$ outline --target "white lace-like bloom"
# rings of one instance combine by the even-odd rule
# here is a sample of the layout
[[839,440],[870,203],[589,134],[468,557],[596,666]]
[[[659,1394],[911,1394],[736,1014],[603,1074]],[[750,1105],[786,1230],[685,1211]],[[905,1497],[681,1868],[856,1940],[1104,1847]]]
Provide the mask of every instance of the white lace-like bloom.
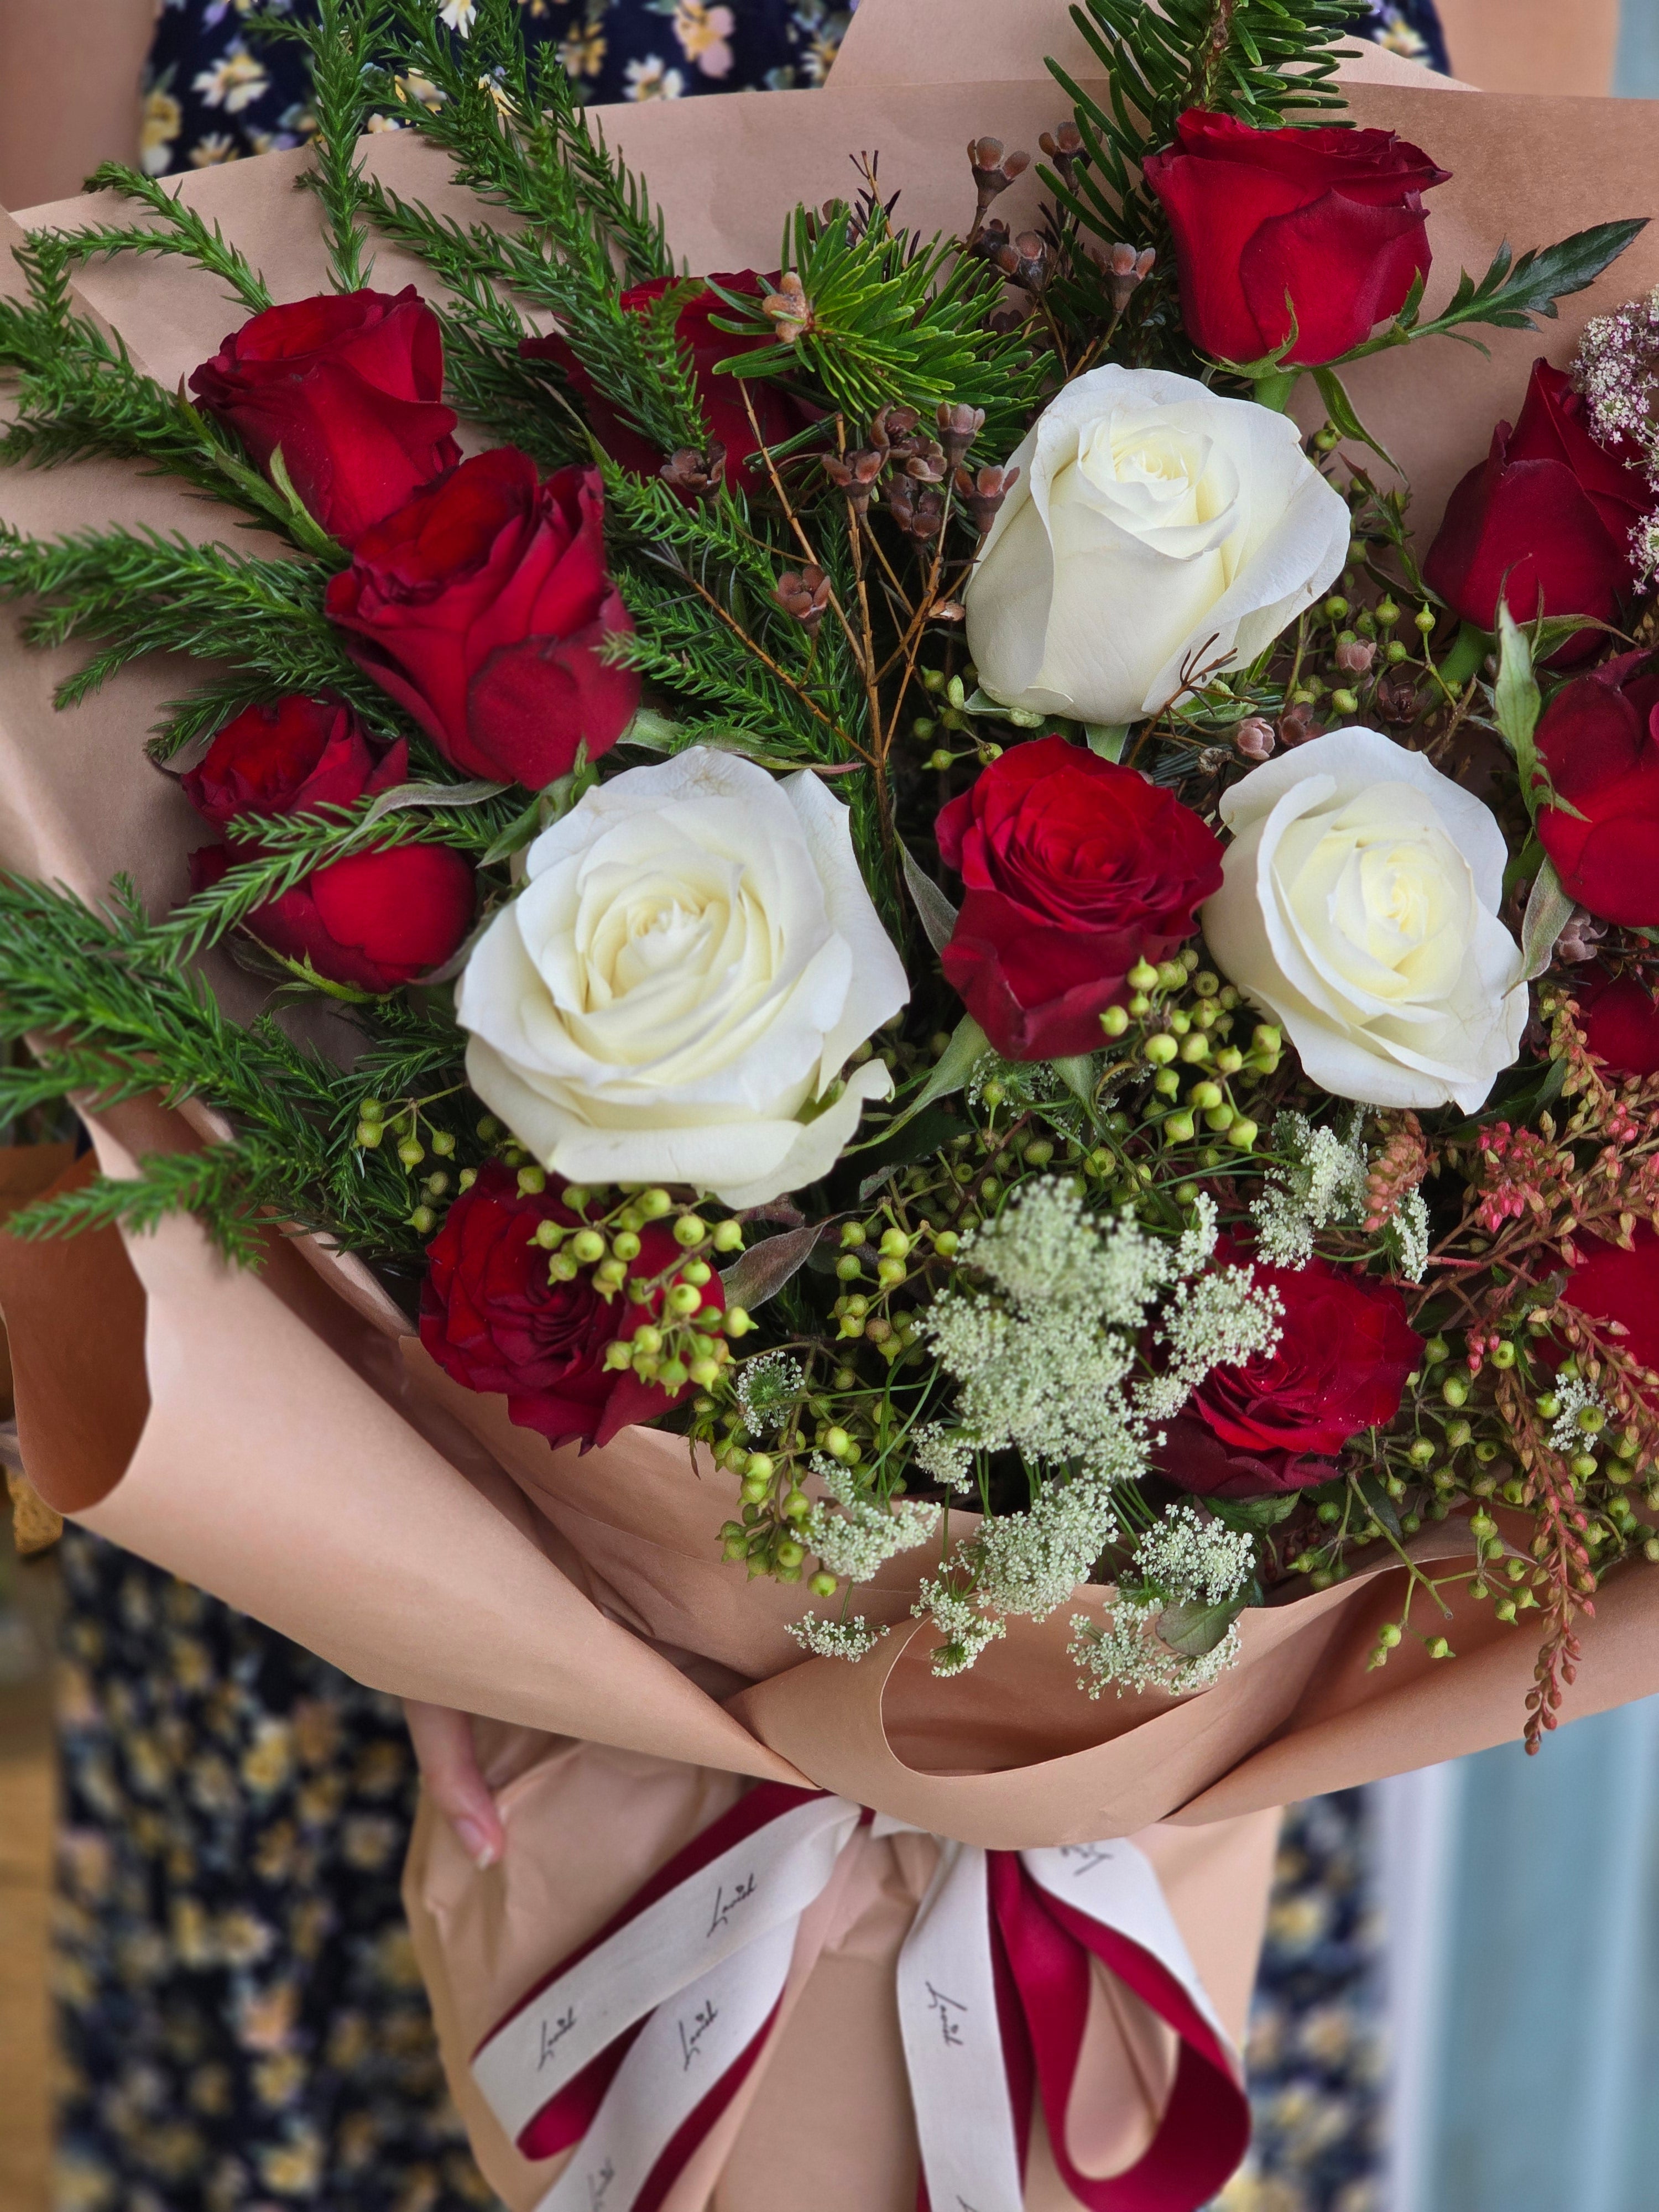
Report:
[[816,1503],[800,1528],[800,1540],[835,1576],[854,1583],[868,1582],[890,1559],[927,1542],[937,1531],[942,1510],[935,1504],[902,1499],[884,1503],[860,1494],[854,1477],[824,1455],[814,1455],[811,1470],[819,1477],[832,1503]]
[[1267,1172],[1264,1189],[1249,1207],[1257,1224],[1256,1254],[1266,1265],[1299,1271],[1313,1258],[1316,1234],[1334,1225],[1350,1225],[1364,1218],[1370,1162],[1359,1139],[1357,1115],[1344,1131],[1313,1124],[1301,1113],[1287,1111],[1277,1115],[1272,1129],[1272,1148],[1281,1158]]
[[1073,1639],[1067,1651],[1079,1670],[1080,1685],[1091,1699],[1098,1699],[1109,1687],[1119,1697],[1147,1689],[1178,1694],[1206,1688],[1237,1662],[1241,1647],[1237,1621],[1209,1651],[1194,1657],[1176,1652],[1158,1635],[1157,1624],[1165,1608],[1162,1598],[1146,1601],[1117,1600],[1103,1623],[1095,1623],[1085,1613],[1073,1616]]
[[1347,506],[1305,457],[1295,424],[1254,402],[1220,398],[1194,380],[1164,372],[1106,366],[1073,380],[1049,404],[1011,460],[1022,472],[997,517],[965,593],[968,643],[985,691],[1006,705],[1114,724],[1158,712],[1188,688],[1196,673],[1249,662],[1342,572],[1351,534]]
[[1237,1597],[1255,1570],[1255,1547],[1252,1536],[1201,1514],[1191,1504],[1181,1504],[1168,1509],[1139,1540],[1133,1555],[1135,1563],[1159,1591],[1165,1603],[1194,1601],[1213,1607]]
[[461,976],[456,1013],[471,1036],[465,1060],[470,1085],[543,1165],[578,1183],[679,1182],[712,1192],[733,1207],[762,1204],[826,1175],[854,1133],[865,1103],[891,1093],[891,1076],[878,1058],[841,1077],[850,1054],[907,1001],[908,980],[862,882],[844,806],[809,772],[778,782],[751,762],[701,747],[598,785],[528,848],[526,887],[486,929]]
[[1255,769],[1223,796],[1219,811],[1234,836],[1224,859],[1224,886],[1200,910],[1204,932],[1219,968],[1284,1025],[1310,1080],[1334,1096],[1392,1108],[1428,1108],[1454,1102],[1470,1113],[1483,1104],[1498,1074],[1516,1059],[1529,1008],[1519,949],[1498,919],[1508,848],[1491,810],[1427,763],[1376,731],[1352,726],[1331,732]]
[[854,1661],[864,1657],[889,1631],[886,1627],[874,1628],[860,1615],[838,1621],[827,1620],[810,1613],[796,1622],[785,1624],[786,1632],[813,1656]]

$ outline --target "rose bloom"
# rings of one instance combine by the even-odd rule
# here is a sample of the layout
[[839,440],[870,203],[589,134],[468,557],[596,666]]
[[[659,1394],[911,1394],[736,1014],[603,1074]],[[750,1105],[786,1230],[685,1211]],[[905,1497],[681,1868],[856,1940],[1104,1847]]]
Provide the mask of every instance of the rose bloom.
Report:
[[[684,1397],[603,1365],[604,1347],[613,1339],[627,1340],[657,1314],[661,1303],[605,1302],[585,1273],[565,1284],[550,1279],[549,1253],[534,1242],[537,1227],[546,1219],[573,1230],[582,1225],[553,1187],[534,1196],[520,1194],[514,1172],[492,1162],[452,1205],[427,1252],[428,1268],[421,1295],[420,1337],[426,1350],[451,1377],[473,1391],[505,1395],[513,1422],[543,1433],[554,1444],[604,1445],[626,1425],[652,1419]],[[636,1272],[652,1274],[669,1269],[681,1255],[670,1231],[659,1224],[642,1229]],[[725,1301],[717,1274],[703,1288],[703,1304],[722,1309]]]
[[[1419,1363],[1423,1342],[1408,1324],[1400,1292],[1389,1285],[1315,1257],[1300,1269],[1255,1267],[1255,1281],[1275,1292],[1282,1308],[1280,1333],[1275,1346],[1241,1364],[1212,1368],[1170,1429],[1158,1461],[1159,1472],[1184,1490],[1204,1495],[1243,1498],[1303,1487],[1332,1479],[1331,1458],[1358,1431],[1390,1422],[1398,1412],[1406,1378]],[[1224,1249],[1222,1257],[1238,1261],[1248,1255]]]
[[1199,349],[1223,360],[1247,363],[1274,352],[1296,329],[1296,341],[1284,357],[1291,364],[1319,364],[1343,356],[1395,316],[1431,260],[1421,194],[1449,178],[1426,155],[1391,131],[1324,127],[1259,129],[1223,114],[1193,108],[1176,122],[1176,144],[1144,163],[1146,179],[1164,206],[1175,240],[1187,332]]
[[258,466],[267,469],[276,449],[301,501],[325,529],[348,546],[401,504],[415,489],[459,460],[455,414],[443,404],[444,356],[441,324],[411,285],[396,296],[372,290],[314,297],[265,309],[225,339],[218,355],[192,373],[189,385],[205,410],[235,430]]
[[1614,977],[1603,972],[1576,981],[1575,989],[1580,1022],[1589,1048],[1612,1076],[1646,1078],[1659,1073],[1659,1002],[1647,985],[1634,974]]
[[446,758],[468,774],[539,787],[571,770],[580,745],[590,760],[608,750],[629,723],[639,702],[638,675],[601,657],[605,641],[634,627],[605,563],[602,487],[598,470],[568,467],[543,482],[528,455],[507,447],[477,455],[421,491],[357,542],[351,568],[331,580],[325,611],[346,632],[351,657],[426,730]]
[[1564,806],[1540,805],[1536,822],[1538,835],[1567,892],[1598,918],[1628,927],[1646,927],[1659,923],[1659,677],[1650,671],[1650,653],[1623,655],[1562,686],[1538,721],[1534,743]]
[[1589,1319],[1620,1322],[1626,1334],[1613,1341],[1643,1367],[1659,1372],[1659,1237],[1647,1221],[1639,1219],[1632,1228],[1631,1249],[1577,1231],[1572,1240],[1583,1257],[1568,1277],[1562,1297]]
[[[474,872],[460,854],[439,844],[413,843],[347,857],[318,871],[247,915],[243,927],[275,952],[311,968],[326,981],[380,995],[434,969],[456,952],[472,922]],[[304,813],[326,804],[345,805],[408,781],[407,746],[401,740],[378,758],[356,718],[340,703],[295,696],[247,709],[220,731],[201,763],[180,780],[185,793],[207,820],[218,829],[239,816]],[[191,856],[191,890],[198,891],[219,881],[231,867],[259,856],[256,843],[201,848]]]
[[[725,448],[725,474],[738,482],[743,465],[760,451],[743,395],[747,392],[765,445],[780,445],[805,428],[816,414],[769,380],[716,374],[718,363],[772,345],[769,337],[750,337],[715,328],[714,318],[732,319],[732,309],[707,287],[687,298],[676,317],[675,331],[683,352],[689,352],[697,397],[712,438]],[[656,475],[665,456],[633,428],[600,393],[561,332],[524,342],[520,349],[526,357],[557,362],[593,434],[608,455],[641,477]],[[708,283],[758,301],[776,286],[777,276],[762,277],[751,270],[712,274]],[[625,312],[644,313],[678,281],[659,277],[623,292],[619,303]]]
[[1497,919],[1508,851],[1491,811],[1425,762],[1376,732],[1358,727],[1333,731],[1254,769],[1221,799],[1220,811],[1235,840],[1224,854],[1223,887],[1202,910],[1201,923],[1217,964],[1286,1030],[1310,1079],[1334,1096],[1393,1108],[1426,1108],[1454,1101],[1471,1113],[1484,1102],[1498,1073],[1516,1058],[1528,1011],[1519,950]]
[[878,1057],[839,1077],[850,1054],[907,1001],[906,974],[864,889],[844,809],[809,772],[779,782],[738,757],[693,748],[659,765],[631,770],[593,789],[528,848],[526,889],[492,921],[463,971],[456,1012],[471,1036],[465,1065],[471,1086],[543,1164],[573,1181],[687,1182],[738,1206],[760,1204],[825,1176],[854,1133],[864,1102],[890,1094],[892,1079]]
[[985,690],[1005,704],[1097,722],[1122,723],[1159,711],[1207,671],[1250,661],[1342,572],[1349,543],[1348,507],[1304,455],[1295,424],[1255,403],[1217,397],[1196,381],[1169,374],[1109,366],[1075,378],[1047,408],[1012,459],[1021,475],[995,520],[965,593],[968,644]]
[[1000,1054],[1017,1061],[1074,1055],[1100,1048],[1100,1012],[1127,997],[1127,972],[1139,959],[1166,959],[1195,931],[1195,909],[1221,883],[1220,843],[1194,813],[1141,776],[1054,736],[1011,748],[940,813],[935,829],[941,856],[963,879],[966,894],[942,963],[945,975]]
[[[1518,622],[1547,616],[1583,615],[1610,622],[1634,582],[1631,532],[1654,506],[1655,496],[1633,451],[1605,447],[1590,433],[1583,398],[1571,389],[1568,378],[1541,359],[1534,362],[1519,421],[1497,424],[1487,459],[1462,477],[1451,494],[1442,524],[1423,565],[1425,580],[1458,614],[1486,631],[1495,629],[1499,591]],[[1589,629],[1555,657],[1573,659],[1595,647],[1597,633]]]

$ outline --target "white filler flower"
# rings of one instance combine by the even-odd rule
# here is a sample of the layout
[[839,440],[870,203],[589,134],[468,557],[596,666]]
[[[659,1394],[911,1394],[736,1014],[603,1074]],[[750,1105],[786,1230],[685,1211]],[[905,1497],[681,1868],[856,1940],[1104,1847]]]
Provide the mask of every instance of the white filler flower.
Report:
[[1427,763],[1375,731],[1354,726],[1331,732],[1255,769],[1223,797],[1219,811],[1235,836],[1224,858],[1224,885],[1200,912],[1213,957],[1231,980],[1282,1022],[1310,1079],[1331,1094],[1389,1108],[1429,1108],[1453,1101],[1470,1113],[1483,1104],[1498,1073],[1516,1060],[1528,1011],[1520,951],[1497,918],[1507,848],[1490,810]]
[[891,1092],[888,1069],[874,1058],[839,1081],[848,1057],[907,1001],[907,977],[863,885],[844,806],[809,772],[781,781],[732,754],[696,749],[599,785],[529,848],[524,891],[493,921],[471,956],[458,988],[457,1017],[471,1035],[465,1065],[471,1086],[544,1166],[576,1182],[674,1182],[711,1191],[732,1206],[761,1204],[825,1175],[854,1132],[864,1103]]
[[1109,366],[1077,378],[1051,403],[1012,459],[1022,473],[998,516],[966,593],[968,643],[985,691],[1011,706],[1104,723],[1124,723],[1163,709],[1198,672],[1250,661],[1342,572],[1351,537],[1347,506],[1304,455],[1294,422],[1252,402],[1217,397],[1197,381],[1170,374]]

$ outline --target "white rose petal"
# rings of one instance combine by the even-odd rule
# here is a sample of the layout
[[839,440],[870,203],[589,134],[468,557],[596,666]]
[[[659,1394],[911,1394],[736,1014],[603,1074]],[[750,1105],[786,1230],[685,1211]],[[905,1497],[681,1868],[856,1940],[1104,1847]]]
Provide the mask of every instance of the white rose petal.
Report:
[[1022,473],[996,520],[965,594],[969,647],[985,690],[1005,704],[1103,723],[1127,722],[1162,710],[1196,672],[1249,662],[1342,572],[1351,537],[1347,507],[1304,455],[1295,424],[1255,403],[1218,397],[1189,378],[1111,366],[1091,371],[1064,387],[1012,458]]
[[1310,1079],[1334,1095],[1390,1108],[1428,1108],[1453,1101],[1471,1113],[1484,1103],[1498,1074],[1516,1058],[1529,1006],[1519,949],[1497,918],[1507,848],[1491,811],[1426,762],[1374,731],[1356,727],[1334,731],[1260,766],[1225,793],[1219,810],[1234,838],[1224,858],[1224,886],[1201,909],[1201,922],[1214,958],[1231,980],[1283,1024]]
[[845,809],[810,772],[781,782],[734,755],[698,748],[597,787],[529,848],[524,890],[486,930],[460,978],[457,1017],[469,1031],[468,1081],[544,1165],[572,1181],[688,1182],[735,1206],[760,1204],[824,1176],[854,1134],[864,1103],[891,1092],[886,1066],[872,1060],[835,1088],[848,1054],[907,1001],[907,977],[863,885]]

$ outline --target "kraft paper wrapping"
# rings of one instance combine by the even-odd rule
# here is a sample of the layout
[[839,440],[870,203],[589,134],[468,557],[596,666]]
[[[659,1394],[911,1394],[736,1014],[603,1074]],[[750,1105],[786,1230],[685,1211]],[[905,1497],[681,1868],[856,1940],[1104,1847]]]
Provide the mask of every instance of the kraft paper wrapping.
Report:
[[[202,1584],[380,1688],[488,1715],[511,1828],[505,1866],[475,1875],[441,1825],[424,1816],[410,1870],[410,1907],[458,2095],[471,2043],[523,1985],[597,1925],[749,1776],[813,1782],[936,1832],[1002,1849],[1133,1834],[1154,1856],[1222,2012],[1240,2021],[1267,1879],[1273,1807],[1489,1745],[1516,1731],[1533,1662],[1528,1632],[1454,1601],[1455,1663],[1436,1664],[1409,1638],[1378,1674],[1363,1667],[1378,1626],[1398,1609],[1403,1571],[1393,1564],[1244,1618],[1243,1663],[1200,1697],[1085,1699],[1064,1654],[1071,1612],[1099,1609],[1097,1590],[1045,1624],[1017,1623],[964,1678],[936,1680],[909,1605],[925,1558],[892,1561],[863,1607],[891,1632],[860,1665],[805,1659],[783,1631],[805,1600],[721,1565],[714,1533],[736,1506],[735,1483],[669,1435],[635,1431],[602,1453],[556,1453],[434,1370],[397,1309],[362,1267],[308,1241],[273,1238],[263,1273],[232,1273],[185,1219],[139,1240],[107,1234],[40,1247],[0,1237],[0,1298],[14,1347],[21,1448],[40,1492],[94,1529]],[[980,0],[864,0],[830,89],[619,107],[601,119],[668,208],[672,241],[694,269],[775,264],[783,208],[849,188],[848,153],[880,148],[883,182],[920,228],[957,227],[963,213],[963,141],[984,130],[1028,147],[1065,109],[1038,64],[1045,50],[1085,67],[1061,8]],[[674,2204],[741,2212],[905,2205],[913,2156],[895,2063],[890,1957],[924,1867],[891,1844],[804,1930],[791,2004],[767,2070]],[[1356,120],[1395,126],[1455,173],[1432,199],[1431,312],[1464,264],[1659,204],[1659,118],[1647,104],[1480,96],[1368,52],[1349,89]],[[200,670],[148,662],[62,717],[50,695],[76,653],[27,653],[9,639],[0,651],[0,860],[95,896],[124,868],[157,909],[185,893],[185,854],[202,833],[172,779],[146,762],[143,733]],[[1359,366],[1350,381],[1361,415],[1413,474],[1421,530],[1520,398],[1535,352],[1564,362],[1582,322],[1659,280],[1654,231],[1543,334],[1484,332],[1492,358],[1442,342]],[[79,297],[169,386],[210,354],[241,315],[202,271],[128,258],[82,270]],[[324,284],[316,200],[291,188],[303,157],[279,155],[190,177],[181,189],[291,299]],[[166,482],[99,462],[0,479],[0,514],[40,535],[118,520],[270,545]],[[1659,1689],[1659,1581],[1622,1575],[1599,1598],[1571,1710],[1585,1714]],[[131,1105],[95,1122],[100,1159],[118,1175],[143,1151],[213,1140],[211,1115]],[[478,210],[411,135],[367,139],[368,166],[396,190],[464,216]],[[515,2206],[534,2201],[534,2178],[475,2114],[476,2138],[497,2185]],[[374,281],[430,284],[416,264],[381,246]],[[106,208],[72,200],[23,218],[70,225]],[[1468,1546],[1455,1525],[1417,1540],[1425,1561]],[[248,978],[215,968],[232,1007],[252,1004]],[[1156,2069],[1121,2067],[1156,2105]],[[326,1014],[310,1030],[324,1050],[342,1046]],[[1002,203],[1017,222],[1031,179]]]

